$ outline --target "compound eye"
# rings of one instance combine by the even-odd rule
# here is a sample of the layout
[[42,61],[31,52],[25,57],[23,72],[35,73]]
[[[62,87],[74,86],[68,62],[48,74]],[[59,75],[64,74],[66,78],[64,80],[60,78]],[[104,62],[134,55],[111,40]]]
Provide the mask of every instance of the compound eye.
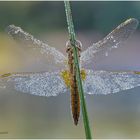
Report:
[[[80,49],[82,48],[82,43],[78,40],[76,40],[76,47]],[[70,41],[67,41],[66,43],[66,47],[69,48],[71,47],[71,45]]]
[[76,46],[80,51],[82,47],[82,43],[78,40],[76,40]]

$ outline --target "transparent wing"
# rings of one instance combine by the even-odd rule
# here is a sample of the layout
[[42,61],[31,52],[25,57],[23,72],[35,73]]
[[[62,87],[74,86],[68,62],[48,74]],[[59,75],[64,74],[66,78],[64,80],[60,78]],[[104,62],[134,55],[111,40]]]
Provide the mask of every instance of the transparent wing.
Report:
[[121,45],[119,44],[124,41],[135,31],[137,27],[139,22],[138,21],[137,19],[132,18],[127,20],[121,24],[115,29],[105,37],[105,38],[89,47],[88,49],[83,52],[82,51],[81,58],[81,66],[83,67],[88,64],[93,63],[94,60],[97,55],[99,56],[100,55],[105,54],[106,56],[108,55],[108,51],[113,50],[111,49],[116,48]]
[[105,94],[115,93],[124,90],[132,89],[132,88],[140,86],[140,72],[117,72],[101,71],[97,71],[87,70],[86,73],[87,73],[87,77],[85,81],[83,83],[84,88],[85,92],[85,93],[90,94],[102,94],[107,95]]
[[18,91],[25,93],[27,93],[39,96],[48,96],[46,97],[52,96],[56,96],[67,91],[67,89],[63,80],[61,77],[59,72],[52,73],[46,72],[40,72],[38,73],[8,73],[0,76],[0,88],[4,89],[8,88],[9,89],[13,88]]
[[[27,48],[32,51],[37,51],[41,53],[41,56],[45,57],[45,62],[49,65],[53,67],[55,64],[57,68],[57,63],[59,68],[60,65],[60,68],[65,68],[66,66],[66,58],[62,53],[55,49],[56,48],[50,47],[50,46],[35,38],[30,34],[26,32],[25,32],[19,27],[13,25],[10,25],[6,28],[6,32],[11,36],[18,42],[20,43],[20,46]],[[37,59],[39,59],[38,57]]]

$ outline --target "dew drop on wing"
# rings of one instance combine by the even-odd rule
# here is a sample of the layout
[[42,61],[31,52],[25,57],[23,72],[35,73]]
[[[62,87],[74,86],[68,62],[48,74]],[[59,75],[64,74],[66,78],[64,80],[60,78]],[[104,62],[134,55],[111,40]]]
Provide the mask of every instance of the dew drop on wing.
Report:
[[[66,66],[65,61],[67,60],[65,56],[59,51],[53,47],[51,47],[47,44],[37,39],[32,35],[22,30],[21,28],[14,25],[10,25],[6,28],[6,32],[11,36],[18,42],[20,46],[24,47],[29,50],[29,53],[33,51],[37,53],[32,53],[34,54],[38,53],[38,55],[37,56],[39,61],[39,57],[41,63],[44,62],[47,64],[47,69],[50,69],[50,71],[52,67],[52,69],[61,70],[66,68]],[[37,52],[41,52],[39,53]]]
[[46,97],[52,96],[56,96],[62,93],[64,93],[68,90],[59,72],[50,72],[52,73],[46,72],[42,72],[44,73],[39,73],[27,75],[17,74],[17,75],[15,74],[6,78],[0,79],[0,86],[3,85],[7,87],[7,88],[11,88],[11,87],[18,91],[22,92],[23,93],[28,93],[33,95],[42,96],[48,96]]
[[115,93],[124,90],[132,89],[132,88],[140,86],[140,74],[137,74],[133,72],[116,72],[102,71],[98,71],[86,70],[87,76],[86,80],[83,83],[84,88],[85,92],[85,93],[92,94],[102,94],[107,95],[105,94]]
[[[121,43],[128,39],[136,29],[138,27],[138,23],[139,23],[137,19],[131,18],[122,23],[111,32],[104,38],[96,43],[95,43],[89,47],[87,48],[89,49],[87,49],[81,53],[81,66],[84,67],[86,66],[86,68],[92,68],[91,67],[90,64],[91,65],[96,61],[96,57],[101,56],[105,54],[105,52],[108,52],[114,48],[117,48],[121,46]],[[90,65],[87,67],[87,62]]]
[[108,52],[107,53],[106,51],[105,56],[108,56]]

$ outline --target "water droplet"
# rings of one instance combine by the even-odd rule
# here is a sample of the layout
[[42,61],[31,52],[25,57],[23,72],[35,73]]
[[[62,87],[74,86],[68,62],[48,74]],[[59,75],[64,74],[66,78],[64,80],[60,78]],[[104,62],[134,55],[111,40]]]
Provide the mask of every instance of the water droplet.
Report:
[[113,41],[114,42],[116,42],[115,38]]
[[107,39],[110,39],[110,37],[107,37]]
[[113,48],[117,48],[119,46],[115,45],[114,44]]
[[111,36],[109,37],[112,39],[115,37]]
[[117,45],[113,45],[111,48],[111,49],[114,48],[118,48],[118,46]]
[[105,56],[108,56],[108,52],[107,53],[106,51]]

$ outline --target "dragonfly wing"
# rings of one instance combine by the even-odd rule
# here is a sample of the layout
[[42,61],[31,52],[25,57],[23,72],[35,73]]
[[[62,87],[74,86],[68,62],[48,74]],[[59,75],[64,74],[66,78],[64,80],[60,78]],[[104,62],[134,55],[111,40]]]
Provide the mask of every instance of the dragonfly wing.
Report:
[[40,72],[38,73],[10,73],[2,75],[1,74],[0,81],[0,88],[14,88],[14,89],[23,93],[27,93],[39,96],[48,96],[46,97],[52,96],[56,96],[67,91],[67,89],[63,80],[61,77],[59,72],[51,72],[53,73],[45,72]]
[[111,49],[119,47],[121,42],[125,41],[136,29],[138,25],[138,23],[139,23],[137,19],[132,18],[127,20],[121,24],[110,33],[104,38],[100,41],[96,43],[91,46],[81,54],[81,66],[85,66],[88,63],[92,63],[94,60],[97,54],[97,56],[98,56],[103,54],[108,55],[108,51],[113,50]]
[[59,51],[52,47],[50,47],[50,46],[35,38],[30,34],[24,31],[19,27],[12,25],[10,25],[6,28],[6,32],[11,36],[19,43],[20,43],[20,45],[26,48],[27,48],[32,51],[34,50],[35,51],[39,51],[41,53],[41,57],[45,57],[45,62],[48,64],[50,64],[50,66],[54,66],[54,64],[57,65],[55,64],[61,65],[62,68],[66,68],[66,57]]
[[83,83],[84,88],[85,92],[85,93],[90,94],[102,94],[107,95],[105,94],[115,93],[124,90],[132,89],[132,88],[140,86],[140,72],[117,72],[101,71],[97,71],[87,70],[86,73],[87,73],[87,77],[85,81]]

